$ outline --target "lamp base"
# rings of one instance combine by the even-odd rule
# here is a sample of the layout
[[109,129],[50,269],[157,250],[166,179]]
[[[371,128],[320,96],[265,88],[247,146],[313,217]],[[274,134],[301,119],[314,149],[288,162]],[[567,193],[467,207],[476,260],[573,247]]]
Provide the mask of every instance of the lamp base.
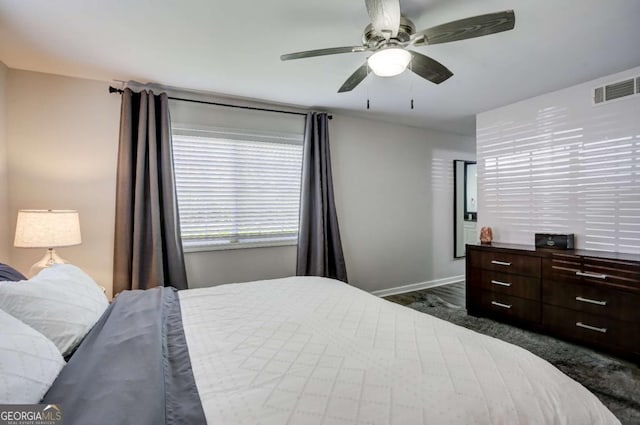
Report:
[[69,263],[59,256],[53,248],[49,248],[41,260],[32,265],[27,276],[31,278],[37,274],[42,270],[55,264],[64,264]]

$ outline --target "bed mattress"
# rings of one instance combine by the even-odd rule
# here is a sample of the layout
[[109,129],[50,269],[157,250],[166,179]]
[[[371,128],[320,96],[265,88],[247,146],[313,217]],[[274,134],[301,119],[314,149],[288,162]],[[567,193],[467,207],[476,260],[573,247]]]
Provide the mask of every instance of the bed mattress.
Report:
[[183,291],[179,292],[182,320],[194,377],[207,424],[250,424],[280,425],[285,424],[398,424],[620,424],[613,414],[589,391],[544,360],[521,348],[386,301],[338,281],[313,277],[294,277]]

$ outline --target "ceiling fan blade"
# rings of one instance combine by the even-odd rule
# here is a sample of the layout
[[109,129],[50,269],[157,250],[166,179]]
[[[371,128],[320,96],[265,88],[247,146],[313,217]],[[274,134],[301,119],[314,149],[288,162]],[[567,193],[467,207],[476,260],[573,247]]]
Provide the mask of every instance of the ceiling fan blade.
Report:
[[412,37],[415,46],[436,44],[478,37],[491,34],[510,30],[514,28],[515,22],[515,15],[512,9],[505,11],[476,16],[454,21],[440,25],[415,33]]
[[365,0],[366,6],[373,28],[378,32],[388,38],[397,36],[400,23],[400,15],[401,17],[399,0]]
[[451,77],[454,74],[447,68],[439,62],[422,54],[412,51],[410,51],[412,58],[410,67],[411,71],[415,73],[421,77],[434,83],[439,84]]
[[347,92],[352,90],[366,78],[368,74],[368,65],[366,62],[362,66],[357,69],[345,82],[340,88],[337,93]]
[[328,55],[339,54],[344,53],[361,52],[367,50],[364,46],[350,46],[348,47],[340,47],[320,49],[314,50],[304,51],[281,55],[280,58],[282,61],[305,58]]

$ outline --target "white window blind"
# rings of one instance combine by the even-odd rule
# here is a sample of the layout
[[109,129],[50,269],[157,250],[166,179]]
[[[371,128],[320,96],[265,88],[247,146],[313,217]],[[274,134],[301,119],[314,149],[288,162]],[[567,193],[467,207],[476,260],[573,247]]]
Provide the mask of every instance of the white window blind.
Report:
[[292,243],[297,241],[302,155],[302,135],[257,133],[241,130],[217,129],[200,130],[173,127],[174,161],[182,237],[185,249],[212,248],[221,248]]
[[[637,118],[620,113],[616,115],[605,109],[597,110],[591,114],[603,114],[601,119],[569,119],[570,112],[561,107],[549,107],[538,110],[535,121],[503,120],[478,128],[477,145],[481,210],[479,217],[483,224],[497,227],[504,241],[518,243],[532,243],[535,232],[562,233],[576,233],[578,248],[640,253],[640,137],[638,133]],[[567,127],[568,122],[573,121],[574,127]]]

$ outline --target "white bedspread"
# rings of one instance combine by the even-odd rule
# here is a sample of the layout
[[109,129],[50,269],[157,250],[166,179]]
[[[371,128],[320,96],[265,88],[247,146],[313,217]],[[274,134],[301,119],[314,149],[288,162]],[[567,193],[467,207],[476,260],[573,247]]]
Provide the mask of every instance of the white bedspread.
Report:
[[618,420],[590,392],[545,361],[518,347],[381,299],[337,281],[311,277],[296,277],[189,290],[180,292],[183,321],[195,379],[209,425],[298,424],[386,424],[408,425],[431,424],[619,424]]

